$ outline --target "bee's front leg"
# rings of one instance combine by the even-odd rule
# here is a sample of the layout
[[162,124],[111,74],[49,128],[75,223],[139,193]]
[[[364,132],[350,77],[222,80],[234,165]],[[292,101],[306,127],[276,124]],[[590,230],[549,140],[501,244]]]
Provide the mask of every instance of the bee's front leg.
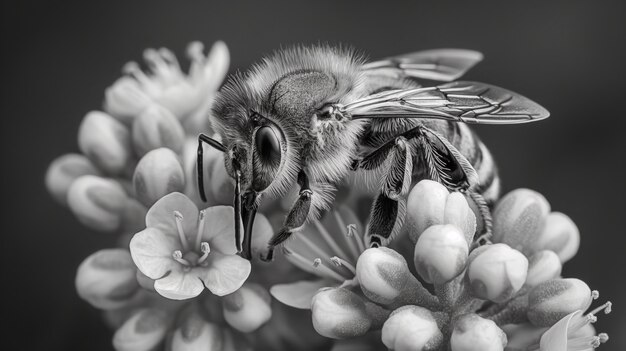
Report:
[[300,171],[298,178],[298,183],[301,187],[298,198],[293,205],[285,219],[283,228],[270,239],[268,243],[268,252],[266,256],[261,258],[264,261],[271,261],[273,257],[274,248],[289,238],[293,233],[296,230],[304,225],[309,213],[313,193],[310,188],[308,178],[304,172],[305,171]]
[[367,230],[369,241],[372,246],[387,244],[400,230],[403,224],[406,211],[406,202],[405,198],[409,190],[412,178],[413,164],[413,160],[410,146],[406,138],[402,136],[396,138],[393,147],[389,148],[387,154],[387,168],[383,175],[381,186],[381,191],[374,202],[371,211],[370,221]]

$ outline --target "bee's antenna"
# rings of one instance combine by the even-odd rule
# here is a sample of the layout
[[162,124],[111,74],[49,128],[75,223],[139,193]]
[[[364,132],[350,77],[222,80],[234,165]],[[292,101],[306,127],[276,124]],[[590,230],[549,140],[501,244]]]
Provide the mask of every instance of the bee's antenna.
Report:
[[204,142],[222,152],[226,152],[226,147],[218,141],[206,135],[201,133],[198,137],[197,163],[197,168],[198,184],[200,196],[202,201],[205,202],[207,201],[206,196],[204,189],[203,164],[203,147],[202,143]]

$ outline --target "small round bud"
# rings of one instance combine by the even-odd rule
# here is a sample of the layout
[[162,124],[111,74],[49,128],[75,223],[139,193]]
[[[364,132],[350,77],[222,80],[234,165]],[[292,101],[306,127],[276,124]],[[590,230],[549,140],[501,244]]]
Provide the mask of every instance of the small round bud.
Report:
[[350,338],[363,335],[370,329],[371,321],[367,314],[365,304],[359,296],[349,290],[342,288],[325,288],[319,290],[317,294],[313,297],[311,304],[312,318],[314,328],[320,335],[335,339]]
[[138,155],[142,156],[151,150],[163,147],[170,149],[176,153],[182,152],[183,145],[185,136],[184,131],[179,121],[171,112],[160,106],[154,105],[145,110],[134,120],[132,130],[133,144]]
[[254,220],[251,246],[252,252],[252,256],[254,261],[260,261],[261,257],[265,257],[269,248],[267,244],[274,233],[274,230],[272,226],[269,221],[263,214],[257,213]]
[[457,192],[451,193],[441,184],[437,182],[429,180],[422,180],[414,187],[409,194],[407,202],[407,226],[411,240],[416,243],[417,238],[430,226],[438,224],[452,224],[460,228],[467,240],[471,242],[476,230],[476,218],[463,194]]
[[96,165],[107,173],[113,175],[121,174],[127,168],[131,161],[132,151],[130,145],[130,132],[124,125],[109,115],[105,113],[97,111],[92,111],[87,114],[81,123],[78,133],[78,141],[79,149]]
[[549,250],[545,250],[534,253],[529,260],[529,266],[525,286],[529,287],[533,287],[545,281],[559,277],[562,269],[562,265],[557,254]]
[[443,335],[438,326],[436,319],[428,309],[422,307],[409,305],[400,308],[394,311],[383,325],[382,330],[382,342],[390,349],[397,351],[437,350],[443,341]]
[[67,205],[67,194],[72,183],[79,177],[85,175],[100,175],[99,171],[85,156],[78,154],[67,154],[55,159],[48,168],[45,178],[46,187],[59,204]]
[[547,327],[551,326],[567,315],[578,310],[585,311],[590,305],[592,298],[592,294],[588,285],[579,279],[570,278],[568,279],[554,279],[541,283],[531,290],[528,296],[528,305],[529,307],[527,315],[533,325],[541,327]]
[[101,231],[114,231],[120,227],[122,215],[127,200],[127,196],[120,184],[116,181],[95,176],[87,175],[75,180],[68,191],[68,203],[69,207],[81,223],[93,229]]
[[106,89],[105,93],[104,110],[124,123],[129,123],[141,113],[145,109],[153,103],[148,96],[142,92],[141,88],[136,80],[128,76],[125,76],[120,78],[111,86]]
[[486,351],[502,351],[507,343],[507,338],[505,333],[492,321],[481,317],[472,313],[461,316],[455,323],[450,342],[452,351],[473,351],[477,350]]
[[468,277],[470,281],[473,293],[477,297],[495,302],[504,302],[514,295],[523,285],[527,277],[528,261],[526,257],[520,252],[511,248],[505,244],[494,244],[487,247],[470,260],[468,271]]
[[79,296],[93,305],[94,307],[107,310],[120,308],[125,306],[132,302],[138,290],[139,286],[136,277],[136,268],[127,249],[105,249],[97,252],[86,258],[80,265],[77,271],[75,282],[76,288]]
[[390,304],[402,294],[406,285],[415,279],[409,270],[406,261],[400,254],[393,250],[385,247],[371,248],[364,251],[358,259],[356,267],[356,276],[366,297],[375,302],[386,305]]
[[565,214],[558,212],[552,212],[547,217],[543,228],[533,246],[534,250],[550,250],[555,252],[558,256],[562,263],[564,263],[573,257],[577,253],[580,243],[580,233],[575,223]]
[[419,238],[415,247],[414,258],[415,266],[419,275],[428,283],[441,284],[445,283],[453,279],[463,272],[467,262],[469,250],[467,241],[459,228],[453,225],[434,225],[425,230]]
[[535,191],[527,189],[517,189],[505,195],[497,204],[493,213],[493,241],[506,244],[515,249],[528,255],[533,253],[532,247],[543,227],[547,216],[550,211],[550,206],[547,200],[539,193]]
[[217,325],[206,321],[197,313],[190,313],[184,320],[181,326],[175,330],[171,340],[171,351],[214,351],[221,350],[223,340],[221,328]]
[[223,310],[225,320],[232,326],[241,332],[248,333],[257,329],[271,318],[272,312],[270,306],[271,297],[267,291],[259,285],[251,283],[247,283],[233,293],[223,297]]
[[164,338],[168,328],[169,321],[165,312],[157,309],[142,309],[133,314],[115,333],[113,337],[113,345],[116,350],[123,351],[151,350],[159,344]]
[[148,152],[139,162],[135,170],[133,177],[133,184],[136,195],[140,202],[149,207],[153,205],[157,200],[170,193],[183,191],[185,178],[182,167],[176,155],[172,150],[165,148],[160,148]]

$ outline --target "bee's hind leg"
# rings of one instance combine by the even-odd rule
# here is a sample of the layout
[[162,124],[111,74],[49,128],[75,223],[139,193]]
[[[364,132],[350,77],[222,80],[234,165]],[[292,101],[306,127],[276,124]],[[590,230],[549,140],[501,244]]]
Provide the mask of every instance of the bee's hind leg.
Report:
[[406,202],[405,198],[409,190],[412,178],[413,164],[413,160],[410,145],[405,137],[401,136],[395,139],[395,144],[388,150],[386,171],[384,172],[381,184],[381,191],[374,201],[371,211],[370,219],[367,230],[367,236],[371,246],[385,245],[399,232],[403,225],[406,211]]
[[276,246],[282,243],[290,237],[293,233],[296,230],[304,225],[308,216],[311,205],[311,201],[313,193],[309,185],[308,179],[305,173],[301,171],[298,176],[298,183],[301,187],[298,198],[293,205],[285,219],[282,229],[271,238],[268,243],[268,252],[266,256],[261,258],[264,261],[272,261],[274,250]]
[[483,245],[491,243],[492,231],[492,220],[491,211],[484,197],[479,193],[468,189],[467,193],[478,209],[482,218],[484,226],[483,229],[482,234],[475,238],[474,243],[477,245]]

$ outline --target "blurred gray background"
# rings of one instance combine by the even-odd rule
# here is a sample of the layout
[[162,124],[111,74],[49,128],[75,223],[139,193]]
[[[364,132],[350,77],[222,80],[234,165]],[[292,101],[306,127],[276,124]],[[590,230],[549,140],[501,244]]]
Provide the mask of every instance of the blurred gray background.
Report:
[[481,50],[487,58],[465,77],[502,86],[531,97],[550,110],[553,116],[545,122],[516,126],[482,126],[477,130],[497,158],[506,191],[523,186],[543,192],[555,209],[571,216],[581,229],[582,245],[578,255],[564,267],[564,276],[581,278],[615,304],[614,312],[598,321],[597,330],[608,332],[612,340],[600,350],[626,350],[626,228],[626,187],[625,183],[626,121],[626,10],[625,1],[548,1],[534,3],[487,1],[457,3],[428,1],[278,1],[223,2],[197,1],[2,1],[2,162],[2,314],[5,349],[70,350],[111,350],[111,333],[100,319],[100,313],[78,298],[74,290],[74,271],[83,258],[100,248],[114,246],[114,238],[84,229],[66,209],[56,205],[44,189],[43,176],[49,162],[60,154],[77,151],[76,135],[80,120],[88,111],[100,108],[105,88],[120,75],[121,66],[129,60],[140,60],[143,48],[166,46],[182,56],[187,42],[199,39],[208,45],[218,39],[224,40],[231,50],[232,69],[243,69],[272,50],[298,43],[345,43],[361,50],[376,58],[429,48],[454,47]]

